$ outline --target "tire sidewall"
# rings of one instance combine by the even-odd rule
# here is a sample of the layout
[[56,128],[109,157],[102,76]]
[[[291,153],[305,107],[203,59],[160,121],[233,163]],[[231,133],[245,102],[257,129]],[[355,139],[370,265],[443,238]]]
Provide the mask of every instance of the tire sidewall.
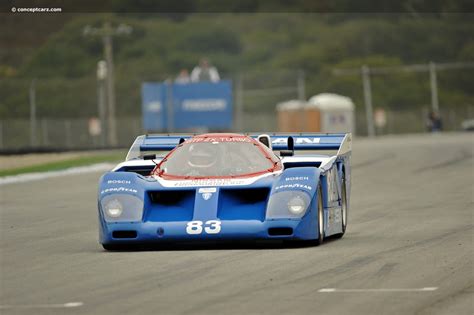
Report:
[[318,216],[317,220],[318,228],[318,236],[317,245],[321,245],[324,241],[324,207],[322,197],[322,191],[320,186],[319,185],[318,192]]
[[344,234],[346,230],[347,226],[348,211],[347,206],[347,192],[345,175],[343,172],[342,176],[341,193],[341,216],[342,234]]

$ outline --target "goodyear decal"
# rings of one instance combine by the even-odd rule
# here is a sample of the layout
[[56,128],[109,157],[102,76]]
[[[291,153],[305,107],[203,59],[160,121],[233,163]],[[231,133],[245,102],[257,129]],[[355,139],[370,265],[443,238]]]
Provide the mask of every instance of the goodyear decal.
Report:
[[124,187],[116,187],[112,188],[108,188],[101,191],[101,194],[116,192],[121,193],[137,193],[139,192],[135,189]]
[[311,191],[313,190],[313,187],[309,185],[297,183],[294,183],[290,184],[286,184],[275,187],[275,191],[280,190],[284,190],[299,189]]

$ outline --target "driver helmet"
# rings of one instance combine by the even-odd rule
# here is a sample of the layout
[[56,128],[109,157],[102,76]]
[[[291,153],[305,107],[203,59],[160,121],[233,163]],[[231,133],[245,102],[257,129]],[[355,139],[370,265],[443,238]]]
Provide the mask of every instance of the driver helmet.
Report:
[[211,145],[193,144],[189,149],[189,156],[188,163],[191,167],[196,168],[207,168],[211,167],[215,165],[217,161],[217,148]]

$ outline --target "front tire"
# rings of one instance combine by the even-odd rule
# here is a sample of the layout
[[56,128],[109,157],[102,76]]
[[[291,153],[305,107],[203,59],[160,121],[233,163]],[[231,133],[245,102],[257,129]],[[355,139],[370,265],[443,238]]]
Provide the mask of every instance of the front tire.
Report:
[[101,244],[104,249],[104,250],[109,251],[116,251],[124,249],[124,247],[123,245],[113,244]]

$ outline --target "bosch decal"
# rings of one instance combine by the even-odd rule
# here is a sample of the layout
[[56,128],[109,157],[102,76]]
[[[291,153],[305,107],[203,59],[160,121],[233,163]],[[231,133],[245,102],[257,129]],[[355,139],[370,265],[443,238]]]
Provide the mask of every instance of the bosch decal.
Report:
[[109,180],[108,179],[107,184],[123,184],[127,185],[131,184],[131,181],[127,180]]

